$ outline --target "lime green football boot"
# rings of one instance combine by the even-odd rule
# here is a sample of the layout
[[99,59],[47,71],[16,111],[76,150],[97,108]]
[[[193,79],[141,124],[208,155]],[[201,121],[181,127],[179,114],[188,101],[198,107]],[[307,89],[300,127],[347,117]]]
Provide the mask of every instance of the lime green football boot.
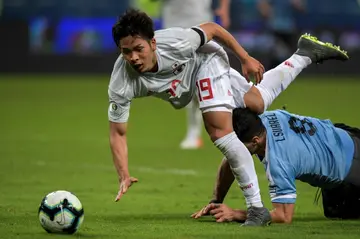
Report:
[[315,37],[308,34],[304,34],[299,38],[298,43],[298,48],[295,54],[309,57],[313,63],[321,63],[327,60],[331,60],[348,61],[349,57],[346,51],[340,49],[340,47],[327,42],[323,42],[319,40]]

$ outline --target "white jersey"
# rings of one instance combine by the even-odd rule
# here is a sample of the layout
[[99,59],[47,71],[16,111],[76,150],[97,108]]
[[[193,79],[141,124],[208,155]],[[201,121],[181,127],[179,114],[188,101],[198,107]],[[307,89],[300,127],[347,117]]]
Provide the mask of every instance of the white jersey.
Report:
[[192,26],[201,24],[201,23],[213,21],[213,12],[211,6],[212,0],[163,0],[162,11],[163,28],[178,27],[186,28]]
[[205,33],[199,28],[195,27],[191,29],[173,28],[157,31],[155,33],[155,37],[157,44],[156,53],[158,64],[158,71],[155,73],[149,72],[143,73],[139,73],[133,69],[129,63],[128,64],[121,54],[115,63],[111,77],[108,91],[110,103],[108,114],[110,121],[121,123],[128,121],[131,99],[149,96],[160,98],[171,103],[174,108],[179,109],[185,107],[192,99],[195,92],[199,101],[199,107],[202,109],[221,105],[230,109],[239,106],[244,106],[243,101],[243,96],[250,87],[248,85],[245,79],[237,72],[231,69],[229,64],[228,57],[224,49],[219,45],[213,41],[203,44],[207,41]]

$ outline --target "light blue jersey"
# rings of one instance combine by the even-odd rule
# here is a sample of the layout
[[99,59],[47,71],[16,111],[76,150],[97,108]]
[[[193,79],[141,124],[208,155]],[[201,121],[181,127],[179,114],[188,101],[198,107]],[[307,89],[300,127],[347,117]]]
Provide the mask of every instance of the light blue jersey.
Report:
[[341,129],[334,127],[330,120],[320,120],[315,118],[296,115],[280,110],[268,111],[260,116],[261,119],[266,128],[267,134],[267,143],[266,154],[263,161],[269,182],[271,201],[277,203],[294,203],[296,199],[296,193],[295,180],[297,179],[308,183],[313,186],[322,187],[329,187],[342,181],[348,174],[352,161],[354,153],[354,145],[353,141],[347,132]]

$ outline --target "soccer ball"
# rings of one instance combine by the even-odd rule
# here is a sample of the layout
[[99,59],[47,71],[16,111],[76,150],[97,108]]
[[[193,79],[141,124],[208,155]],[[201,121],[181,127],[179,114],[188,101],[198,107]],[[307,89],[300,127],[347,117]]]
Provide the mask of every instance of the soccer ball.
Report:
[[76,232],[82,223],[84,218],[84,211],[81,203],[79,199],[73,194],[67,191],[58,190],[58,191],[52,192],[45,196],[41,202],[38,213],[39,219],[41,225],[47,232],[52,233],[65,233],[72,234]]

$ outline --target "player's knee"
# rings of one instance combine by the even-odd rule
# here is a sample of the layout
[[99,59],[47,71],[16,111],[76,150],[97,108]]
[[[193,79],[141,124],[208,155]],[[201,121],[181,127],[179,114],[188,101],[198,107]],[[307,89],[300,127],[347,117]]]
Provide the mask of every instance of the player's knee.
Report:
[[258,113],[256,114],[261,114],[264,112],[265,106],[264,100],[261,94],[257,88],[256,87],[252,87],[244,96],[244,100],[246,107],[250,109],[252,111]]
[[292,217],[290,215],[286,215],[284,214],[278,218],[278,223],[291,224],[292,222]]
[[204,124],[207,132],[213,142],[233,132],[232,121],[232,116],[231,112],[226,112],[213,111],[204,113],[203,112]]
[[208,132],[209,136],[212,141],[213,142],[214,142],[219,139],[231,133],[234,130],[215,130],[217,129],[209,131]]
[[257,102],[255,104],[251,104],[250,106],[247,105],[248,108],[252,111],[258,114],[260,114],[264,113],[264,109],[265,107],[264,102],[262,98],[259,98]]
[[213,142],[214,142],[219,139],[233,132],[233,128],[225,125],[218,125],[211,123],[205,123],[205,127],[207,132],[209,136],[212,141]]

